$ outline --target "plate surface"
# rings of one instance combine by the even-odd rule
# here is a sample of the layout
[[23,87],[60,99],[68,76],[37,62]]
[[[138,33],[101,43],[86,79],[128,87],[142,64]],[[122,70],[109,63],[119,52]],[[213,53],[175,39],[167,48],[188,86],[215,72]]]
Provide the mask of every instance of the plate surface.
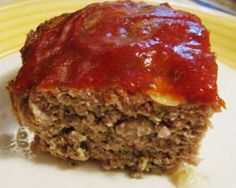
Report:
[[[0,172],[1,176],[0,181],[0,187],[8,188],[19,187],[29,188],[33,186],[35,188],[48,187],[48,186],[60,188],[70,187],[93,188],[111,188],[125,187],[130,188],[142,188],[147,187],[152,188],[156,187],[165,188],[173,188],[174,186],[168,178],[164,176],[147,175],[142,179],[133,179],[129,178],[126,172],[115,171],[109,172],[102,170],[98,164],[91,163],[87,162],[72,166],[67,163],[55,159],[48,156],[35,156],[28,153],[27,147],[21,147],[21,142],[16,142],[17,132],[19,126],[14,117],[11,111],[10,103],[6,87],[8,83],[15,75],[21,65],[20,54],[18,52],[0,59]],[[236,170],[236,149],[235,145],[236,141],[236,125],[235,121],[236,107],[236,91],[235,87],[236,79],[236,71],[224,65],[225,64],[235,67],[236,62],[235,59],[235,33],[236,27],[235,22],[233,26],[226,22],[224,23],[219,20],[223,20],[224,16],[219,17],[218,21],[212,21],[212,15],[218,13],[207,14],[201,12],[201,16],[209,27],[212,32],[213,38],[212,42],[214,50],[218,51],[219,76],[218,80],[220,95],[226,102],[227,109],[222,111],[221,113],[215,114],[212,120],[213,128],[208,131],[202,143],[199,156],[201,160],[199,166],[194,169],[193,178],[193,183],[188,186],[192,188],[220,188],[224,187],[229,188],[236,188],[235,174]],[[21,33],[12,26],[12,29],[4,40],[8,40],[14,44],[11,48],[6,48],[5,51],[0,51],[4,55],[19,48],[23,41],[25,33]],[[33,20],[25,25],[26,29],[30,28],[40,21],[46,18],[41,16],[39,20]],[[10,35],[13,31],[16,32],[15,39]],[[4,14],[10,13],[11,7],[8,11],[6,8]],[[0,16],[1,15],[3,9],[0,8]],[[0,43],[0,47],[3,47],[4,43]],[[55,13],[59,14],[62,8]],[[70,1],[73,2],[70,6],[72,11],[71,5],[77,1]],[[11,26],[6,24],[6,28]],[[0,20],[5,19],[1,16]],[[230,17],[228,20],[235,19]],[[54,3],[57,1],[49,1]],[[69,5],[65,8],[69,9]],[[48,16],[52,16],[51,12]],[[7,21],[3,23],[11,23]]]

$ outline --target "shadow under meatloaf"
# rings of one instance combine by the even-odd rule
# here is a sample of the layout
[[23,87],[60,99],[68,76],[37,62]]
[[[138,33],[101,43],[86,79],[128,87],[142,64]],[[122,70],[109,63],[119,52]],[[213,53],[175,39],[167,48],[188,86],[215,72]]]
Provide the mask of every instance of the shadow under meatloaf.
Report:
[[184,104],[176,106],[165,106],[158,103],[151,99],[148,95],[139,93],[135,94],[129,94],[123,90],[119,89],[115,89],[96,91],[87,89],[83,90],[70,89],[66,88],[55,88],[51,90],[32,90],[29,95],[26,95],[20,98],[13,94],[11,98],[21,124],[29,127],[35,134],[33,146],[42,151],[48,152],[54,156],[64,159],[70,159],[82,161],[93,159],[101,161],[105,169],[113,169],[129,167],[134,172],[140,172],[169,173],[176,169],[183,161],[192,164],[197,164],[196,155],[199,147],[199,143],[209,124],[208,118],[212,115],[213,111],[210,106],[198,104]]

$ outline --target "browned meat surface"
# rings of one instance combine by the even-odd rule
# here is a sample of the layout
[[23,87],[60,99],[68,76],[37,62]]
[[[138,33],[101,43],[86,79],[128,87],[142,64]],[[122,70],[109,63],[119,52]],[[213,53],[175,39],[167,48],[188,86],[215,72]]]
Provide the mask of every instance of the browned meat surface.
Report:
[[54,156],[64,159],[69,159],[83,161],[90,159],[95,159],[102,162],[104,168],[109,169],[123,168],[127,167],[136,172],[149,172],[166,173],[171,172],[177,168],[183,161],[192,164],[196,164],[196,155],[199,147],[199,143],[209,124],[208,118],[212,115],[213,109],[204,105],[181,105],[174,107],[161,105],[152,100],[149,96],[142,94],[131,95],[120,89],[106,90],[98,92],[91,90],[81,90],[57,88],[52,90],[37,91],[31,91],[29,95],[19,98],[16,96],[12,95],[12,100],[21,124],[30,127],[35,133],[34,147],[40,150],[48,152]]

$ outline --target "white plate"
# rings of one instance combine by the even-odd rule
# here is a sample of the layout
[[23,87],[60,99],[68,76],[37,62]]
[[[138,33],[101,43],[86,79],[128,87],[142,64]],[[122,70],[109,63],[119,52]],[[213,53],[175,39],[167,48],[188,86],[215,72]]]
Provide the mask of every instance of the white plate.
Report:
[[[18,128],[18,124],[12,114],[8,94],[6,88],[8,81],[12,79],[21,65],[20,55],[16,53],[0,60],[0,187],[5,188],[21,187],[28,188],[44,188],[48,187],[67,188],[73,187],[86,188],[141,188],[145,187],[152,188],[170,188],[175,187],[166,176],[146,175],[141,179],[130,179],[126,172],[116,171],[110,172],[102,170],[98,164],[92,164],[89,162],[83,163],[73,167],[68,164],[50,157],[42,156],[29,158],[24,156],[21,151],[11,152],[5,148],[15,137]],[[235,121],[236,111],[236,90],[235,86],[236,80],[236,72],[220,63],[219,66],[219,81],[220,95],[226,102],[227,109],[222,112],[215,115],[212,120],[214,129],[210,129],[204,139],[200,151],[201,162],[195,169],[195,183],[190,186],[191,188],[196,187],[205,188],[236,188],[236,146],[236,125]]]

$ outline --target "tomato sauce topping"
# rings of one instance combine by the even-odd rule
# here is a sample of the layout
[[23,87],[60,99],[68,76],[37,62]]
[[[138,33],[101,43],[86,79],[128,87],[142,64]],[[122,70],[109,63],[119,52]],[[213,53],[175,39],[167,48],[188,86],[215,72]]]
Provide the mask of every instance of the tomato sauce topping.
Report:
[[184,99],[186,102],[199,103],[209,103],[216,102],[219,98],[217,92],[217,65],[215,62],[215,54],[211,52],[209,40],[209,34],[207,30],[202,24],[198,17],[184,11],[174,10],[167,4],[162,4],[158,6],[148,5],[144,3],[124,2],[116,2],[114,3],[98,3],[90,5],[83,9],[73,13],[60,16],[49,21],[39,27],[36,32],[30,34],[25,45],[21,51],[23,59],[23,66],[19,72],[15,80],[10,84],[10,88],[18,92],[24,92],[35,87],[42,88],[48,88],[58,86],[67,86],[80,89],[87,88],[100,89],[118,87],[123,89],[130,93],[143,92],[150,90],[155,90],[161,93]]

